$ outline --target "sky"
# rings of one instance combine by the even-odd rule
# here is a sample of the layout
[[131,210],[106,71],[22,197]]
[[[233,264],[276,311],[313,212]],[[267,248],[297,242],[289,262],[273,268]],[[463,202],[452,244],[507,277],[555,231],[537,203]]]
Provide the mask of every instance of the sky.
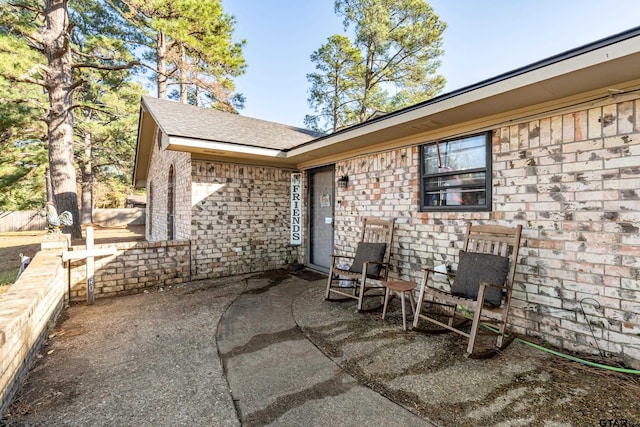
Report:
[[[444,94],[566,51],[621,32],[640,25],[640,0],[428,0],[434,11],[448,25],[443,34],[443,54],[438,72],[447,79]],[[310,85],[305,76],[315,71],[309,56],[334,34],[345,34],[341,19],[334,14],[334,0],[223,0],[224,11],[236,18],[234,39],[247,41],[243,53],[248,66],[245,74],[235,79],[236,91],[243,94],[246,99],[241,115],[304,128],[304,115],[312,113],[307,102]]]

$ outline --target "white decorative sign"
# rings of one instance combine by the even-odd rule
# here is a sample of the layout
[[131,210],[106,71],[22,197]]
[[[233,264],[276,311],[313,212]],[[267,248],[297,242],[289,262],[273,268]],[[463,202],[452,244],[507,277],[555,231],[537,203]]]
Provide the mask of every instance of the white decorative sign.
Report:
[[302,229],[301,225],[302,217],[302,173],[291,173],[291,212],[290,235],[290,245],[302,245]]

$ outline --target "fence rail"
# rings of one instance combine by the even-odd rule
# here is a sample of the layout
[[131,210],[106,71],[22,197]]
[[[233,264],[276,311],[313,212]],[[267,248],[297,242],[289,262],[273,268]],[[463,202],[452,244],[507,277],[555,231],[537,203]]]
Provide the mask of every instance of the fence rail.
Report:
[[[0,233],[24,231],[32,231],[45,230],[47,226],[46,218],[40,215],[40,211],[36,210],[28,211],[8,211],[0,212]],[[116,226],[139,225],[145,224],[145,208],[123,208],[121,209],[94,209],[93,213],[94,223],[101,226]]]
[[40,211],[36,210],[30,211],[12,211],[0,212],[0,232],[32,231],[39,230],[45,230],[47,226],[46,218],[40,215]]

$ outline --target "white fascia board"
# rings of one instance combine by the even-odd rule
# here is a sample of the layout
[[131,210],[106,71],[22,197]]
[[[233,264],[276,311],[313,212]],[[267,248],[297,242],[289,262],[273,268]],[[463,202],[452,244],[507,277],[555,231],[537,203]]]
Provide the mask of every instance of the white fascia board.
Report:
[[286,153],[280,150],[244,145],[210,141],[205,141],[181,137],[170,136],[167,149],[179,151],[196,151],[205,153],[209,150],[241,154],[247,154],[259,156],[271,157],[286,158]]

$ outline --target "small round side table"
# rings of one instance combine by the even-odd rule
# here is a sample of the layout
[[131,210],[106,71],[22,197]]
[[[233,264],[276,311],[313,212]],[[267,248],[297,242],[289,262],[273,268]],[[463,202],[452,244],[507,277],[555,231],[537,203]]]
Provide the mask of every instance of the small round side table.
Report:
[[403,330],[407,331],[406,321],[405,296],[408,294],[413,314],[415,317],[415,305],[413,295],[413,291],[417,285],[415,281],[392,280],[390,281],[382,282],[385,287],[385,294],[382,318],[384,320],[390,295],[393,293],[397,294],[401,298]]

